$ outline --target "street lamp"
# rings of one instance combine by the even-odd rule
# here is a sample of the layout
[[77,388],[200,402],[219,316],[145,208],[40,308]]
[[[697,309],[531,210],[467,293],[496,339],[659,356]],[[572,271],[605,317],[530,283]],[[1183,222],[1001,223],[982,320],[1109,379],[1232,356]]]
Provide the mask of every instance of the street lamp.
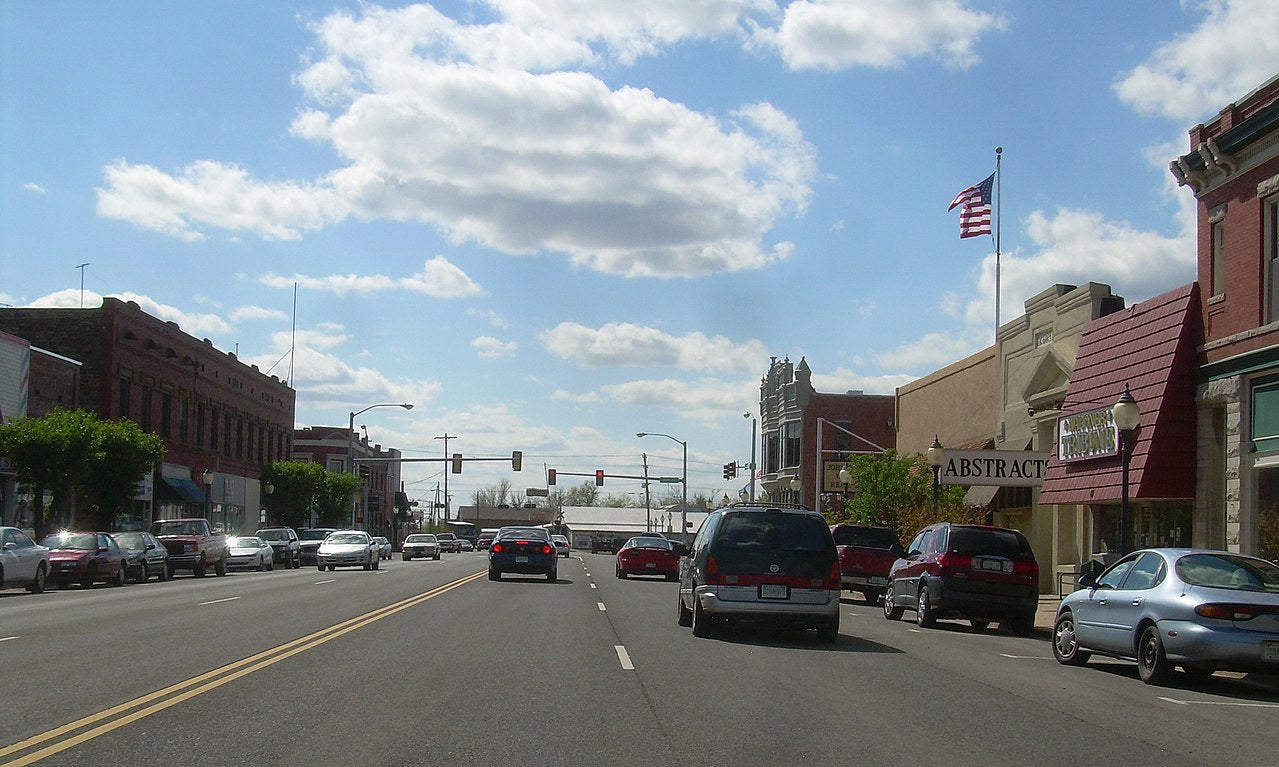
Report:
[[1129,479],[1130,462],[1134,445],[1133,432],[1139,423],[1141,413],[1139,405],[1130,392],[1129,386],[1125,383],[1125,390],[1111,409],[1113,420],[1119,432],[1122,471],[1121,480],[1121,504],[1119,524],[1119,547],[1121,556],[1127,553],[1131,548],[1129,540],[1130,534]]
[[687,533],[687,442],[678,439],[668,434],[660,433],[638,432],[636,436],[640,438],[648,436],[659,436],[667,438],[681,445],[683,449],[683,465],[682,488],[681,515],[681,540],[685,540]]
[[214,478],[214,473],[212,469],[206,468],[201,475],[202,482],[206,491],[205,513],[204,515],[206,519],[210,519],[211,509],[211,489]]
[[[272,482],[268,480],[263,487],[263,491],[267,498],[267,506],[270,507],[270,498],[274,491],[274,486]],[[264,524],[267,522],[265,509],[260,522]]]
[[933,479],[932,494],[932,503],[934,515],[936,515],[938,508],[939,484],[939,477],[941,468],[945,460],[945,450],[941,444],[938,435],[935,435],[934,441],[927,450],[927,460],[932,470]]
[[749,488],[749,501],[753,504],[755,500],[756,446],[757,420],[752,417],[750,413],[744,413],[742,417],[751,419],[752,428],[751,445],[751,460],[749,468],[750,473]]
[[[400,407],[406,410],[411,410],[414,406],[409,403],[381,403],[368,406],[360,410],[349,412],[349,425],[347,437],[347,472],[355,474],[353,449],[354,421],[355,417],[374,408],[387,407]],[[351,529],[355,528],[356,502],[353,498],[351,516]]]

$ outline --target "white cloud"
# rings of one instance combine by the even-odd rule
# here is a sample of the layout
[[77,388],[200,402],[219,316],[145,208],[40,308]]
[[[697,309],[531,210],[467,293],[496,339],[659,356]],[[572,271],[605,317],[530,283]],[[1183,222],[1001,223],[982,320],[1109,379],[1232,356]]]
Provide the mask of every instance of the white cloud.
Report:
[[609,402],[621,405],[663,409],[671,411],[675,416],[708,425],[721,425],[726,417],[740,418],[742,413],[754,410],[758,405],[758,382],[753,379],[730,381],[713,378],[703,378],[693,382],[669,378],[640,380],[600,386],[596,391],[575,393],[557,389],[553,396],[556,401],[587,405],[594,405]]
[[[830,373],[813,373],[811,381],[817,392],[830,393],[844,393],[850,391],[859,391],[869,394],[893,394],[897,388],[915,379],[915,376],[904,374],[869,376],[841,367]],[[892,364],[884,367],[910,367],[907,365]]]
[[550,353],[559,358],[588,366],[673,366],[688,370],[709,370],[744,373],[757,371],[769,355],[761,341],[753,340],[738,344],[722,336],[708,337],[698,332],[675,337],[651,327],[626,323],[611,323],[595,329],[570,322],[564,322],[541,334],[541,339]]
[[777,48],[788,67],[794,70],[814,69],[836,71],[860,67],[885,69],[903,66],[907,60],[928,56],[938,59],[946,66],[958,69],[969,68],[979,60],[975,47],[983,34],[1006,29],[1006,22],[1000,15],[972,10],[961,0],[878,0],[872,3],[861,0],[797,0],[786,7],[785,16],[779,28],[760,30],[759,40]]
[[[964,358],[987,345],[980,340],[951,333],[930,333],[890,351],[877,355],[876,360],[884,369],[930,371]],[[913,380],[918,376],[906,375],[899,378],[893,377],[895,388]],[[990,323],[993,332],[993,313]]]
[[508,328],[509,324],[505,317],[500,313],[494,310],[471,307],[466,312],[468,316],[480,318],[496,329],[504,329]]
[[1114,86],[1118,97],[1142,114],[1161,116],[1187,123],[1205,119],[1226,105],[1236,101],[1276,75],[1279,68],[1279,5],[1272,0],[1213,0],[1191,4],[1206,13],[1200,25],[1189,33],[1180,35],[1156,49],[1145,62],[1124,75]]
[[513,356],[518,347],[517,342],[504,342],[499,339],[489,336],[482,336],[474,339],[471,344],[481,358],[495,359]]
[[23,188],[34,193],[44,194],[48,191],[41,185],[34,182],[28,182],[23,184]]
[[317,277],[295,274],[291,276],[268,274],[258,279],[260,283],[274,288],[286,288],[296,284],[307,289],[344,296],[353,293],[363,295],[392,290],[402,290],[445,299],[472,297],[482,295],[484,290],[459,268],[440,255],[424,263],[422,271],[408,277],[396,278],[380,275],[332,275]]
[[280,310],[266,307],[250,306],[243,306],[232,311],[229,316],[231,321],[236,323],[244,321],[269,320],[283,320],[288,319],[288,314]]
[[[216,314],[187,312],[171,305],[161,303],[149,297],[130,292],[109,294],[114,298],[127,302],[133,301],[145,312],[162,320],[175,322],[185,332],[193,336],[209,336],[232,331],[232,325]],[[25,305],[34,308],[95,308],[101,306],[103,295],[91,291],[71,288],[45,295]]]

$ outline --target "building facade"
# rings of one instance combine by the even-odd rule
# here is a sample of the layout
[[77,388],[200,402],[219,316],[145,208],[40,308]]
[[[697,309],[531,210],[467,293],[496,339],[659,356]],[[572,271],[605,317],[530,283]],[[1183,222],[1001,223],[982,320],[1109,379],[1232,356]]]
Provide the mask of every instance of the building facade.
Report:
[[397,543],[402,536],[397,528],[394,513],[395,493],[401,489],[401,454],[399,450],[372,443],[366,434],[362,435],[342,427],[308,427],[295,430],[293,437],[293,449],[289,460],[320,464],[327,471],[342,473],[350,471],[347,458],[349,449],[361,479],[360,489],[354,501],[351,523],[355,528],[386,537]]

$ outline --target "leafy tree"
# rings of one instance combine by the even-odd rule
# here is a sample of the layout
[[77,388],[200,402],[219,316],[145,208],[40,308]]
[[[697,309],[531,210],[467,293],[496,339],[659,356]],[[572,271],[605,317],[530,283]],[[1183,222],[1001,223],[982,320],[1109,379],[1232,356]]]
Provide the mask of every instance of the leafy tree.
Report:
[[347,473],[323,471],[321,477],[315,498],[315,508],[320,526],[329,527],[345,526],[349,524],[354,496],[361,486],[359,476]]
[[853,491],[843,510],[827,514],[832,523],[847,521],[893,528],[903,541],[909,540],[921,527],[936,521],[983,521],[984,511],[965,506],[962,500],[966,490],[961,486],[943,485],[938,488],[937,511],[933,511],[932,471],[923,455],[917,454],[902,456],[893,449],[879,455],[856,455],[849,461],[848,469],[853,478],[849,488]]
[[600,495],[598,487],[591,481],[586,481],[579,485],[555,490],[550,495],[551,506],[595,506]]
[[[19,418],[0,426],[0,451],[15,468],[18,482],[29,487],[34,497],[31,513],[36,538],[41,539],[48,533],[52,522],[70,523],[70,501],[73,493],[83,482],[94,451],[97,417],[87,411],[57,409],[39,418]],[[45,495],[51,495],[52,519],[46,518]]]
[[269,465],[263,479],[272,483],[273,491],[269,498],[271,520],[276,524],[296,528],[307,527],[310,523],[310,516],[320,490],[325,469],[319,464],[306,462],[278,461]]
[[95,419],[92,454],[82,483],[84,489],[94,503],[96,527],[102,530],[110,529],[114,521],[127,510],[137,492],[138,482],[154,469],[165,453],[164,441],[158,436],[144,431],[132,421],[99,421]]

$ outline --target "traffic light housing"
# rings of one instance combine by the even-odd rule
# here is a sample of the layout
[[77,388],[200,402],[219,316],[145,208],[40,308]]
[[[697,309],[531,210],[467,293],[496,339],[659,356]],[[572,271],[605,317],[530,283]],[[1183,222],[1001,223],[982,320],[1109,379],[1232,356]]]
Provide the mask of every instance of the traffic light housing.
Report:
[[604,484],[605,472],[602,470],[596,470],[595,475],[595,482],[596,486],[603,486]]
[[547,469],[547,486],[554,486],[556,483],[556,469]]
[[522,451],[517,450],[512,452],[512,469],[515,471],[522,471]]
[[737,474],[737,466],[735,462],[730,462],[723,465],[723,478],[726,480],[730,480],[735,478]]
[[369,480],[371,470],[369,465],[359,465],[358,470],[360,478],[365,481]]
[[451,473],[458,474],[462,473],[463,456],[459,453],[453,453],[451,461]]

